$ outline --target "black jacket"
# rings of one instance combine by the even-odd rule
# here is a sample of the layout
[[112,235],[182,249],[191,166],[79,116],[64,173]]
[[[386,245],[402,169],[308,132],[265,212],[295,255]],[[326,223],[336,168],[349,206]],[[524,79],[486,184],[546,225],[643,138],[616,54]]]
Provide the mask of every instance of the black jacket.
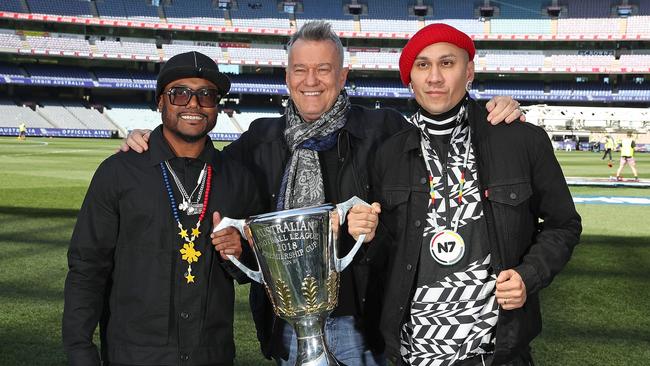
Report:
[[[369,109],[353,105],[347,116],[347,121],[340,134],[336,148],[345,152],[342,165],[338,172],[338,197],[345,200],[354,196],[367,200],[369,191],[369,167],[379,143],[408,125],[402,115],[394,110],[382,109]],[[284,116],[277,118],[264,118],[254,121],[242,136],[223,150],[226,154],[244,163],[253,174],[260,188],[262,200],[266,204],[267,211],[275,211],[276,199],[289,155],[289,151],[284,138],[286,120]],[[362,317],[357,321],[363,330],[367,344],[374,350],[383,350],[383,344],[378,328],[382,281],[368,281],[381,269],[373,267],[375,256],[385,256],[386,251],[371,243],[360,250],[353,263],[347,270],[353,270],[357,297],[356,302],[360,307],[357,311]],[[284,357],[287,351],[282,347],[281,322],[275,317],[265,292],[260,285],[251,284],[250,303],[262,351],[265,357]],[[346,234],[341,242],[342,255],[352,247],[354,240]]]
[[[581,219],[575,209],[571,196],[547,135],[541,128],[527,123],[500,124],[494,127],[486,121],[487,111],[470,99],[469,106],[469,118],[472,131],[472,142],[477,157],[480,182],[493,265],[496,274],[505,269],[514,269],[520,274],[526,285],[527,301],[522,308],[509,311],[500,310],[496,333],[495,364],[503,363],[527,348],[528,344],[541,330],[541,316],[538,292],[547,286],[568,261],[581,233]],[[389,235],[375,240],[391,242],[388,266],[391,270],[386,291],[386,297],[381,320],[382,333],[386,342],[387,356],[395,361],[399,356],[399,331],[408,314],[416,279],[424,227],[430,198],[426,167],[421,154],[419,129],[411,125],[385,142],[378,152],[373,177],[373,198],[382,204],[381,222],[388,228]]]
[[[212,212],[218,210],[223,216],[242,217],[259,212],[257,189],[252,178],[240,164],[222,158],[209,140],[198,159],[176,158],[157,128],[152,134],[149,150],[142,154],[132,152],[116,154],[106,159],[96,171],[78,217],[68,253],[69,270],[64,290],[63,341],[70,365],[99,366],[100,358],[92,337],[99,323],[103,363],[134,365],[228,365],[233,363],[235,352],[233,329],[234,298],[233,277],[244,276],[229,262],[222,260],[209,241],[212,223]],[[192,264],[196,282],[188,285],[183,277],[187,264],[178,252],[184,244],[172,214],[159,163],[168,159],[181,180],[188,186],[196,181],[204,163],[213,164],[212,188],[205,217],[200,228],[201,234],[194,244],[202,253],[197,263]],[[184,228],[190,233],[199,216],[184,217],[181,213]]]

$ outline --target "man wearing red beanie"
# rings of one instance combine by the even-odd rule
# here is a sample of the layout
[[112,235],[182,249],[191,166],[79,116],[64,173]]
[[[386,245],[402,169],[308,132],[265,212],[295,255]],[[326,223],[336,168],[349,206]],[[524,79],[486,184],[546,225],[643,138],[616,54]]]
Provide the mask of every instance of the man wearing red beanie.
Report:
[[389,138],[379,148],[374,161],[373,196],[382,206],[380,218],[390,234],[374,240],[387,240],[390,251],[386,265],[391,271],[386,283],[385,301],[381,318],[381,328],[386,344],[386,355],[396,364],[473,366],[478,365],[533,365],[529,343],[541,330],[541,315],[538,294],[567,263],[581,233],[581,221],[546,133],[539,127],[525,123],[492,125],[486,122],[487,111],[470,98],[466,90],[473,80],[475,47],[467,35],[448,25],[432,24],[417,32],[404,48],[399,62],[401,79],[405,85],[410,85],[421,108],[411,119],[411,125]]

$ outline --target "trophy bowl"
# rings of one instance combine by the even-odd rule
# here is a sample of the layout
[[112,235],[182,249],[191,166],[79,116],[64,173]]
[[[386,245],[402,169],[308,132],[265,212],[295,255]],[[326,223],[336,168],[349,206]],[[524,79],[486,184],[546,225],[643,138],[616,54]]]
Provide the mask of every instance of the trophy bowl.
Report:
[[[284,319],[294,328],[298,341],[296,365],[340,365],[327,348],[324,336],[324,321],[338,303],[339,273],[349,265],[365,239],[365,235],[361,235],[345,258],[338,258],[338,238],[335,228],[343,224],[348,210],[355,204],[368,204],[356,197],[338,205],[326,204],[262,214],[245,219],[224,218],[214,231],[230,226],[237,228],[253,249],[259,270],[252,270],[230,255],[229,259],[252,279],[264,285],[276,315]],[[338,225],[334,222],[336,218],[335,211],[338,215]]]

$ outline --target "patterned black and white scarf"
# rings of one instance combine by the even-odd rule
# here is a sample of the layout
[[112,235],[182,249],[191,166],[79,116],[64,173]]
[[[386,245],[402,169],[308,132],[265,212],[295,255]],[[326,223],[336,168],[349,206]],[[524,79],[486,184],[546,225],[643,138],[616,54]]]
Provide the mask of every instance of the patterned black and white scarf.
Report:
[[291,98],[286,108],[287,127],[284,134],[286,142],[291,154],[290,159],[286,166],[277,204],[277,210],[305,207],[324,203],[325,198],[322,173],[318,155],[318,151],[325,151],[331,149],[337,142],[338,134],[341,128],[345,125],[347,113],[350,109],[350,102],[347,94],[344,89],[339,95],[333,107],[318,119],[311,122],[305,122],[300,116]]

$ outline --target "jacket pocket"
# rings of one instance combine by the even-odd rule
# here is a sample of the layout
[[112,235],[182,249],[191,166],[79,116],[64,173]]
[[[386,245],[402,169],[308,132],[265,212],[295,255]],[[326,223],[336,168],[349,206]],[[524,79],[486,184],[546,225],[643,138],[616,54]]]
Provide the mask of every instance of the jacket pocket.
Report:
[[520,182],[522,183],[507,184],[488,186],[488,199],[494,202],[511,206],[517,206],[523,203],[532,196],[532,188],[529,182]]
[[408,212],[408,203],[411,193],[410,189],[403,187],[388,187],[382,190],[380,203],[382,208],[382,212],[380,215],[381,223],[387,228],[388,232],[393,239],[398,241],[402,234],[399,230],[406,227]]

